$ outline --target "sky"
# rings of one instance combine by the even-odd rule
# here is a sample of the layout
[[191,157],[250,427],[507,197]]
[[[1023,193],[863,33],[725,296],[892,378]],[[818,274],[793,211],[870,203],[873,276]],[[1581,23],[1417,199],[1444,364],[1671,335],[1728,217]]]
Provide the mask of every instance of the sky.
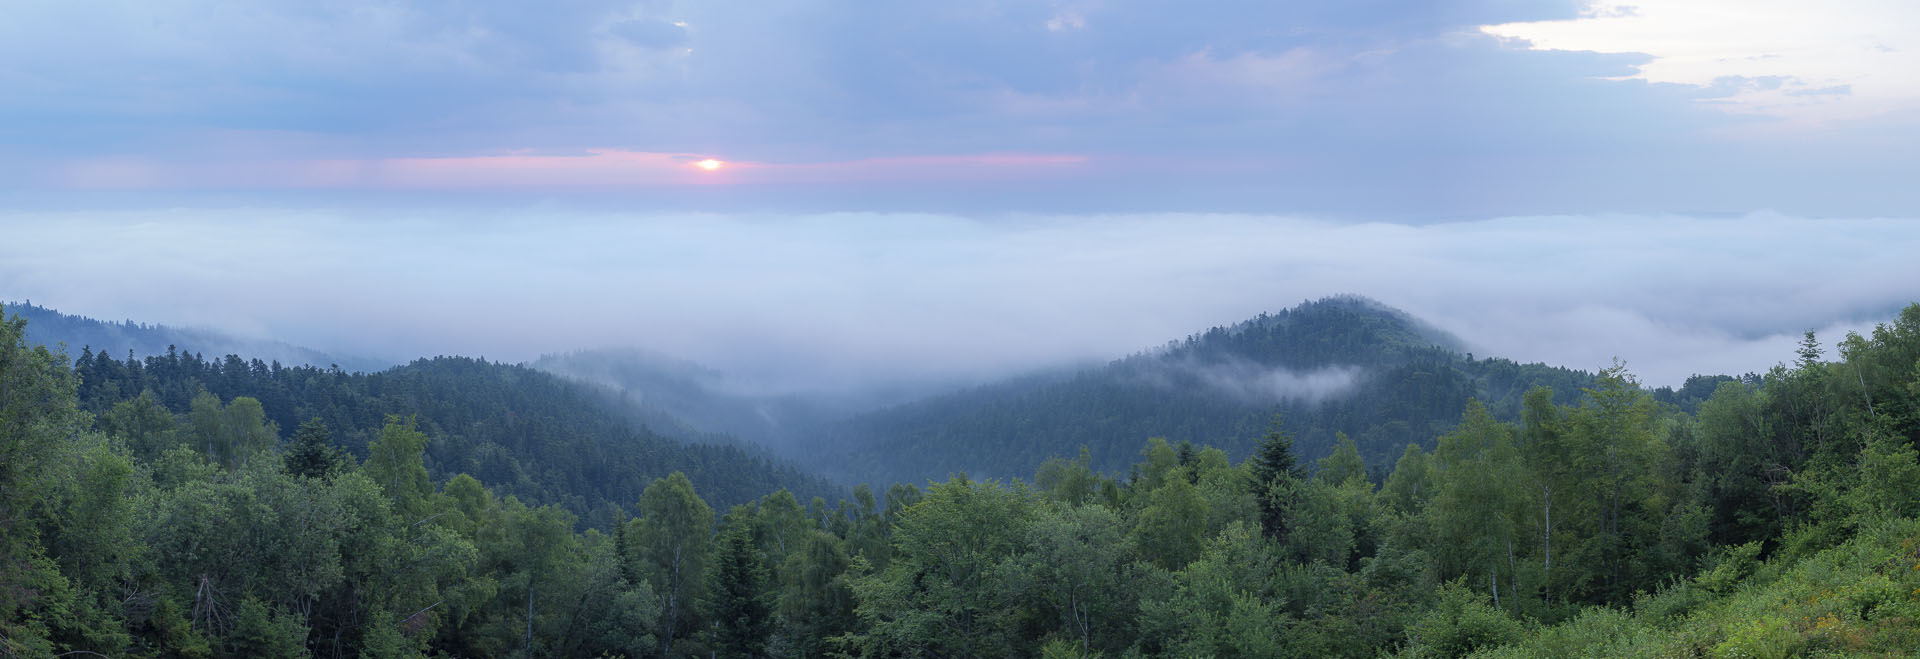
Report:
[[1493,354],[1591,368],[1619,355],[1650,381],[1671,383],[1693,372],[1757,371],[1786,358],[1799,331],[1861,329],[1920,297],[1910,256],[1920,239],[1920,5],[1894,0],[1613,0],[989,1],[914,3],[587,1],[554,4],[448,0],[224,3],[213,0],[19,1],[0,24],[0,296],[105,318],[208,326],[392,359],[451,352],[517,360],[573,348],[626,344],[681,355],[779,388],[986,376],[1080,359],[1104,359],[1326,294],[1361,293],[1420,315]]

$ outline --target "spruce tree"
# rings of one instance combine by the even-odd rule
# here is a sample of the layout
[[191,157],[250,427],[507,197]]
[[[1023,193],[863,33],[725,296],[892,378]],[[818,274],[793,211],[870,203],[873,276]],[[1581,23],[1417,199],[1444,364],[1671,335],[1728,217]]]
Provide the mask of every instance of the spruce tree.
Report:
[[766,597],[767,571],[757,547],[744,529],[733,527],[724,532],[715,550],[710,578],[711,609],[715,622],[713,642],[716,656],[745,659],[763,656],[771,625],[771,607]]
[[1290,504],[1301,478],[1296,460],[1292,453],[1293,436],[1284,430],[1281,417],[1275,414],[1251,466],[1253,494],[1260,507],[1262,529],[1267,536],[1276,539],[1284,539],[1290,518]]
[[342,468],[346,460],[344,453],[331,444],[331,432],[322,420],[316,417],[301,424],[284,456],[285,470],[290,475],[326,479]]

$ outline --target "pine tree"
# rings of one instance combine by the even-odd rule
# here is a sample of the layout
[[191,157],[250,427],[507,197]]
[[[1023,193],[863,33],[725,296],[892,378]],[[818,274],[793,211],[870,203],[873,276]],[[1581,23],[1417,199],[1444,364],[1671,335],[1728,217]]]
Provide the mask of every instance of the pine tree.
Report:
[[724,532],[715,550],[710,574],[711,610],[714,617],[714,647],[717,657],[750,658],[763,656],[771,626],[771,607],[766,598],[767,571],[757,547],[745,529],[734,527]]
[[1292,450],[1293,436],[1284,430],[1280,416],[1276,414],[1251,466],[1253,493],[1260,506],[1262,531],[1271,538],[1284,539],[1289,524],[1290,504],[1301,478]]
[[331,432],[322,420],[316,416],[300,425],[284,457],[286,472],[292,475],[324,479],[330,477],[344,466],[346,458],[343,452],[331,444]]
[[1798,366],[1803,369],[1812,368],[1818,364],[1823,354],[1823,351],[1814,331],[1806,330],[1796,352],[1799,358]]

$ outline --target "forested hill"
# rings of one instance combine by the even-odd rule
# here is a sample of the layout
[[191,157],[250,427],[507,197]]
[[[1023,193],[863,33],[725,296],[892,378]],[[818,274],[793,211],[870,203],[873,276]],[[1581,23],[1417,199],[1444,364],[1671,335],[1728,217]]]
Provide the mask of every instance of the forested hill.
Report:
[[[413,419],[429,438],[425,464],[436,482],[461,473],[472,475],[502,495],[512,494],[530,503],[554,503],[576,514],[587,525],[607,529],[616,506],[633,504],[648,483],[676,471],[685,473],[707,498],[726,505],[748,501],[782,486],[806,499],[816,495],[838,500],[834,486],[762,451],[737,446],[681,443],[631,423],[608,409],[598,395],[580,385],[531,368],[460,357],[424,359],[379,373],[355,373],[307,366],[287,367],[233,356],[210,360],[191,353],[169,352],[158,356],[123,361],[98,352],[76,362],[81,406],[128,435],[135,448],[153,451],[199,432],[197,419],[246,415],[231,411],[240,397],[258,400],[258,413],[286,434],[311,417],[324,421],[337,444],[362,457],[390,414]],[[218,415],[199,409],[212,404],[225,405]],[[185,424],[167,423],[172,415],[188,415]],[[139,419],[162,419],[150,430]],[[202,390],[212,397],[195,401]]]
[[1073,457],[1083,445],[1091,450],[1095,469],[1115,473],[1126,470],[1142,441],[1153,436],[1223,448],[1235,459],[1248,455],[1278,413],[1309,460],[1329,454],[1339,432],[1354,438],[1368,463],[1381,469],[1411,443],[1427,445],[1454,425],[1465,402],[1476,397],[1503,419],[1516,416],[1523,392],[1538,384],[1553,388],[1560,403],[1573,403],[1593,378],[1585,371],[1462,355],[1458,340],[1405,314],[1363,297],[1340,295],[1216,329],[1070,376],[1022,378],[859,416],[827,431],[819,441],[822,469],[839,467],[880,481],[942,479],[954,472],[1001,477],[1025,476],[1048,457]]
[[31,343],[51,346],[64,342],[70,354],[77,354],[84,349],[123,357],[131,353],[144,357],[164,354],[170,349],[205,354],[237,354],[266,361],[327,367],[335,365],[350,371],[378,371],[395,364],[357,356],[333,354],[276,341],[245,339],[206,329],[174,327],[125,321],[116,323],[62,313],[53,309],[27,304],[7,303],[4,309],[27,320],[27,340]]

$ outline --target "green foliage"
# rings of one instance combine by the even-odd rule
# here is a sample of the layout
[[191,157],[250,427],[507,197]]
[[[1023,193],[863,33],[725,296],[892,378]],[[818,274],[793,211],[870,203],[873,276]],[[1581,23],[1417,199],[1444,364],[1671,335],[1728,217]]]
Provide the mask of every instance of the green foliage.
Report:
[[1736,549],[1691,584],[1681,584],[1643,600],[1631,616],[1612,609],[1592,609],[1567,622],[1535,632],[1514,646],[1483,655],[1492,657],[1645,656],[1782,657],[1799,656],[1906,656],[1920,639],[1920,628],[1913,623],[1920,611],[1920,519],[1870,521],[1853,539],[1790,562],[1756,563],[1757,543]]
[[1314,474],[1314,478],[1334,486],[1340,486],[1353,479],[1366,480],[1366,465],[1354,441],[1344,433],[1337,433],[1335,446],[1333,452],[1319,462]]
[[134,575],[137,567],[146,563],[145,549],[133,533],[137,513],[135,498],[149,486],[124,448],[109,438],[93,433],[84,433],[56,445],[42,473],[39,533],[42,545],[68,583],[72,599],[65,603],[65,614],[52,622],[58,639],[81,647],[114,649],[130,642],[117,615],[123,604],[111,594]]
[[1634,616],[1610,607],[1594,607],[1585,610],[1565,623],[1536,631],[1516,643],[1475,652],[1472,656],[1483,659],[1561,659],[1565,658],[1608,659],[1619,657],[1674,657],[1697,656],[1673,641],[1657,630],[1640,623]]
[[1031,652],[1016,634],[1021,612],[1013,606],[1016,583],[1000,563],[1027,550],[1032,510],[1028,495],[989,484],[956,479],[931,486],[924,499],[903,511],[893,537],[893,557],[885,571],[853,580],[857,616],[869,632],[849,640],[853,649],[864,655],[900,653],[942,656],[1009,656]]
[[1041,647],[1040,659],[1098,659],[1104,655],[1097,652],[1088,652],[1082,647],[1082,643],[1069,639],[1057,638],[1048,641]]
[[1805,641],[1790,628],[1785,618],[1775,615],[1766,615],[1735,626],[1725,639],[1711,649],[1710,655],[1716,659],[1784,659],[1799,655]]
[[788,554],[798,548],[814,527],[794,495],[783,488],[761,499],[755,507],[752,523],[752,536],[772,563],[777,565],[785,561]]
[[1404,655],[1411,657],[1461,657],[1483,648],[1491,648],[1521,640],[1524,629],[1523,623],[1492,607],[1488,596],[1474,592],[1461,581],[1457,580],[1441,586],[1437,606],[1408,630],[1411,643]]
[[1797,466],[1790,456],[1781,452],[1766,428],[1767,395],[1744,382],[1730,381],[1721,384],[1699,408],[1696,433],[1698,440],[1696,463],[1716,512],[1711,537],[1718,544],[1739,544],[1777,535],[1789,512],[1773,489],[1780,484],[1784,471]]
[[413,659],[426,656],[421,652],[419,640],[409,637],[402,625],[391,612],[383,609],[375,609],[368,618],[358,657],[362,659]]
[[1207,524],[1206,502],[1201,498],[1199,491],[1183,477],[1170,478],[1158,488],[1148,492],[1139,500],[1142,506],[1135,525],[1133,537],[1144,557],[1166,570],[1178,570],[1199,555]]
[[1508,609],[1517,605],[1519,563],[1516,557],[1515,543],[1524,545],[1519,524],[1530,517],[1529,490],[1513,486],[1524,479],[1524,468],[1513,445],[1513,429],[1494,420],[1483,406],[1474,401],[1467,406],[1459,429],[1440,438],[1433,457],[1434,491],[1425,511],[1434,532],[1428,550],[1437,560],[1440,578],[1471,577],[1495,603],[1501,599],[1503,580]]
[[148,390],[135,397],[115,403],[110,411],[97,420],[102,432],[124,439],[136,458],[149,462],[156,460],[165,451],[180,444],[179,427],[172,413],[166,409],[152,391]]
[[1761,549],[1760,542],[1752,542],[1727,548],[1716,561],[1712,568],[1701,573],[1693,582],[1696,586],[1712,593],[1729,593],[1738,584],[1753,573],[1758,566],[1757,559]]
[[1661,507],[1654,498],[1662,494],[1655,465],[1661,459],[1666,448],[1654,432],[1652,401],[1618,362],[1603,370],[1588,393],[1588,401],[1571,415],[1571,461],[1587,476],[1576,481],[1573,494],[1594,512],[1583,542],[1574,553],[1576,563],[1592,566],[1592,572],[1574,577],[1577,583],[1593,592],[1601,601],[1622,602],[1632,593],[1630,550],[1659,529],[1650,516]]
[[[1043,466],[1034,486],[957,478],[929,487],[860,488],[838,505],[759,482],[763,498],[735,503],[719,525],[689,476],[674,472],[641,488],[635,506],[595,509],[612,533],[579,530],[578,501],[534,505],[465,473],[435,483],[436,447],[464,441],[437,423],[380,416],[360,425],[307,424],[274,456],[272,400],[167,389],[100,406],[96,432],[61,356],[19,343],[16,320],[1,325],[0,394],[0,654],[23,656],[721,656],[1134,656],[1323,657],[1906,656],[1920,641],[1920,461],[1912,415],[1920,383],[1920,305],[1895,324],[1842,343],[1842,363],[1807,358],[1759,378],[1690,389],[1699,416],[1658,404],[1619,365],[1605,370],[1578,404],[1558,403],[1547,389],[1527,391],[1510,424],[1496,404],[1470,404],[1428,453],[1412,441],[1378,493],[1354,459],[1366,451],[1345,442],[1307,479],[1277,425],[1268,451],[1235,466],[1222,449],[1151,439],[1131,479],[1103,477],[1091,452]],[[334,438],[365,450],[364,465],[333,454]]]
[[691,480],[677,472],[648,485],[638,503],[640,517],[628,523],[624,529],[637,573],[653,586],[661,601],[661,615],[653,632],[661,641],[661,654],[671,656],[674,639],[691,636],[700,630],[699,620],[692,610],[703,594],[705,566],[710,548],[714,517],[712,510],[694,491]]
[[201,659],[212,656],[212,647],[208,640],[193,628],[178,604],[172,599],[163,597],[156,600],[152,608],[136,630],[140,632],[143,645],[157,655],[162,656]]
[[310,478],[328,478],[351,464],[351,459],[332,442],[332,436],[324,421],[316,417],[303,422],[297,430],[283,457],[285,471],[290,474]]
[[1127,589],[1133,573],[1132,557],[1136,555],[1120,514],[1104,506],[1096,504],[1073,507],[1041,507],[1031,527],[1027,553],[1011,560],[1032,591],[1028,598],[1052,613],[1053,624],[1062,638],[1073,639],[1074,651],[1082,654],[1124,650],[1130,631],[1124,622],[1134,617],[1135,599]]
[[1287,619],[1279,613],[1285,602],[1279,596],[1279,582],[1273,576],[1283,564],[1274,547],[1245,525],[1234,525],[1209,543],[1203,556],[1172,575],[1174,590],[1158,596],[1142,597],[1141,620],[1151,625],[1143,633],[1143,645],[1160,653],[1185,656],[1277,656]]
[[630,581],[626,574],[612,538],[591,532],[587,544],[588,558],[581,579],[582,595],[571,612],[572,620],[560,656],[590,657],[594,656],[631,657],[647,656],[659,646],[659,641],[650,631],[659,621],[661,601],[648,583]]
[[55,629],[71,610],[73,596],[70,583],[42,545],[40,494],[52,484],[50,464],[58,459],[61,441],[78,433],[81,419],[74,403],[77,381],[64,367],[64,358],[41,347],[28,347],[24,340],[25,321],[0,315],[0,638],[9,654],[50,656]]
[[1432,495],[1432,473],[1428,455],[1416,444],[1409,444],[1397,462],[1382,490],[1382,495],[1385,505],[1400,513],[1410,513],[1420,510]]
[[270,450],[278,443],[277,430],[267,419],[259,401],[249,397],[236,397],[224,406],[214,394],[203,392],[192,400],[186,428],[189,445],[204,452],[209,459],[227,469],[236,469],[254,456]]
[[1857,486],[1850,490],[1847,503],[1854,518],[1862,521],[1874,517],[1912,517],[1920,514],[1920,489],[1913,486],[1920,481],[1920,457],[1909,440],[1879,431],[1869,431],[1857,463]]
[[1087,447],[1082,446],[1077,457],[1071,461],[1053,458],[1042,463],[1036,473],[1034,481],[1035,486],[1055,500],[1072,505],[1078,505],[1089,502],[1098,492],[1102,477],[1090,468],[1091,454]]
[[1343,506],[1340,490],[1323,482],[1313,481],[1296,481],[1289,485],[1297,490],[1292,495],[1291,526],[1281,546],[1289,559],[1299,563],[1320,564],[1345,569],[1354,559],[1355,520]]
[[[112,412],[121,402],[141,403],[138,393],[175,415],[189,414],[199,393],[246,408],[241,398],[255,399],[268,427],[291,429],[317,417],[330,429],[335,446],[364,460],[390,415],[413,420],[418,431],[433,438],[422,461],[436,482],[464,473],[471,474],[502,495],[511,494],[526,502],[562,505],[588,525],[610,531],[612,509],[631,504],[650,481],[679,470],[715,499],[728,505],[751,501],[780,486],[810,496],[838,491],[835,485],[740,444],[685,443],[644,429],[593,388],[530,368],[457,357],[425,359],[380,372],[350,373],[336,369],[284,365],[234,357],[207,359],[196,353],[163,350],[138,359],[115,360],[103,352],[75,363],[81,408],[101,414],[103,429],[113,433],[128,432],[135,420]],[[151,460],[174,443],[195,443],[196,425],[179,422],[180,431],[169,436],[164,425],[127,435],[126,440],[142,460]],[[219,451],[233,444],[220,434],[220,415],[203,403],[201,416]],[[139,411],[150,420],[159,419],[150,406]],[[231,469],[233,461],[221,456],[216,462]]]
[[780,571],[780,592],[777,604],[777,643],[790,654],[796,656],[825,656],[831,640],[854,630],[856,626],[855,600],[848,576],[853,563],[836,538],[822,531],[814,530],[808,532],[798,551],[791,553]]
[[731,659],[750,659],[763,656],[772,623],[767,583],[769,579],[762,556],[745,528],[730,527],[721,534],[713,553],[708,586],[709,598],[708,610],[714,621],[712,642],[714,655]]
[[1276,416],[1250,465],[1251,486],[1259,509],[1261,530],[1268,536],[1284,543],[1296,523],[1294,508],[1303,489],[1301,476],[1292,450],[1293,438],[1284,429],[1281,419]]
[[256,599],[249,598],[240,604],[233,630],[222,641],[222,654],[231,658],[294,659],[309,656],[306,649],[307,629],[296,615],[272,611]]
[[361,470],[374,482],[379,485],[393,503],[394,511],[409,521],[425,517],[427,498],[434,490],[423,462],[429,437],[417,430],[415,420],[389,416],[377,439],[369,445],[369,456]]

